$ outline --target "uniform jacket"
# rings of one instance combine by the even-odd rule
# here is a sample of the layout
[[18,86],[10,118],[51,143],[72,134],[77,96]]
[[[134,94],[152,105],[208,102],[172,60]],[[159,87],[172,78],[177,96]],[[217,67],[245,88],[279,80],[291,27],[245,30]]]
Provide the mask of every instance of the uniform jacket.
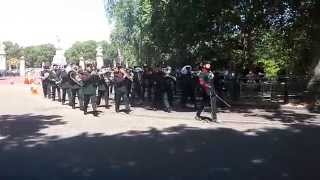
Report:
[[99,82],[99,78],[98,75],[94,75],[90,74],[91,73],[86,71],[82,73],[81,78],[83,82],[83,94],[86,95],[96,95],[97,87]]
[[64,69],[63,72],[62,70],[60,74],[61,84],[61,88],[66,89],[71,88],[70,80],[69,75]]
[[128,82],[126,78],[125,78],[123,73],[119,72],[115,72],[114,75],[114,86],[116,91],[119,90],[129,91],[128,90]]
[[[45,69],[41,71],[40,74],[41,77],[45,77],[46,74],[49,74],[50,76],[50,71],[47,69]],[[49,81],[49,77],[45,79],[42,79],[42,83],[48,83]]]

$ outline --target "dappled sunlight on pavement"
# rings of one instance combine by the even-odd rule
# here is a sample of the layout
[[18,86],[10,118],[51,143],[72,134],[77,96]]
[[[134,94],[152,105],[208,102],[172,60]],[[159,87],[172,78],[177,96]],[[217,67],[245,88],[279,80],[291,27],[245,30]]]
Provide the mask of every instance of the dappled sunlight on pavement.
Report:
[[320,149],[320,143],[314,138],[320,135],[319,115],[310,113],[304,110],[262,109],[238,109],[222,110],[217,116],[224,121],[220,124],[197,121],[193,119],[194,112],[174,112],[169,114],[160,111],[156,112],[134,107],[131,115],[115,113],[113,108],[106,110],[102,108],[98,118],[91,115],[84,116],[79,109],[74,110],[57,102],[53,102],[38,95],[32,95],[28,86],[22,85],[4,85],[0,90],[0,98],[4,101],[0,102],[0,177],[7,179],[18,179],[24,177],[31,179],[102,179],[106,177],[113,179],[200,179],[319,179],[317,172],[317,164],[320,160],[318,153]]

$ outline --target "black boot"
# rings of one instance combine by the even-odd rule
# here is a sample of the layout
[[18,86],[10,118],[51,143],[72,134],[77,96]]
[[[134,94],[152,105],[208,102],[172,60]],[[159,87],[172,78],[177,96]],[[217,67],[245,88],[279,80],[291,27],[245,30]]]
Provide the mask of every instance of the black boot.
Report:
[[130,114],[131,110],[129,109],[131,108],[127,109],[124,111],[126,114]]

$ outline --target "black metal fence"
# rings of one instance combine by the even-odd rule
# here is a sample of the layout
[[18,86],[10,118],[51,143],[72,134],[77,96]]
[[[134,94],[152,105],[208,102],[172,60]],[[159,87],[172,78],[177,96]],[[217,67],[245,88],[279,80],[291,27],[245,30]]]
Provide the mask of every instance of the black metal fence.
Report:
[[[257,78],[259,79],[240,78],[236,81],[224,81],[228,91],[225,96],[234,101],[269,101],[282,103],[286,103],[290,101],[298,101],[305,100],[314,95],[313,92],[308,90],[308,85],[310,81],[310,77],[290,77],[279,77],[275,79]],[[316,81],[316,86],[320,87],[320,81]]]

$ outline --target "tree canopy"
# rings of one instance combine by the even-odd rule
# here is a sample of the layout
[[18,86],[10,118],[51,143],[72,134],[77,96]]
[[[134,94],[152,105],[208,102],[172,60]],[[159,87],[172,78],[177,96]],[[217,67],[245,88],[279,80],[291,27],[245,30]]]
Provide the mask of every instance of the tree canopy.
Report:
[[55,48],[53,44],[48,44],[38,45],[34,46],[22,47],[16,43],[10,41],[6,41],[3,43],[5,46],[5,51],[7,55],[7,60],[14,59],[18,59],[23,56],[25,57],[26,61],[26,66],[29,67],[41,67],[42,62],[47,63],[51,63],[53,57],[54,57],[56,49]]
[[274,0],[270,1],[258,0],[188,0],[184,1],[178,0],[105,0],[105,7],[108,18],[115,23],[115,29],[112,35],[112,43],[123,50],[125,58],[140,64],[144,63],[153,64],[167,63],[173,65],[195,64],[203,60],[212,61],[218,68],[235,67],[238,71],[260,64],[264,66],[268,75],[273,76],[283,73],[293,72],[303,74],[310,72],[317,64],[319,59],[320,25],[319,19],[320,1],[314,0],[303,0],[299,1],[289,0]]
[[97,42],[92,40],[88,41],[80,42],[75,42],[70,48],[66,50],[65,55],[68,62],[71,62],[76,63],[79,61],[80,57],[82,57],[86,60],[93,60],[96,58],[96,54]]
[[41,67],[42,63],[51,63],[55,54],[56,50],[54,45],[52,44],[44,44],[42,45],[33,46],[25,47],[23,50],[23,54],[26,60],[26,63],[27,67]]

